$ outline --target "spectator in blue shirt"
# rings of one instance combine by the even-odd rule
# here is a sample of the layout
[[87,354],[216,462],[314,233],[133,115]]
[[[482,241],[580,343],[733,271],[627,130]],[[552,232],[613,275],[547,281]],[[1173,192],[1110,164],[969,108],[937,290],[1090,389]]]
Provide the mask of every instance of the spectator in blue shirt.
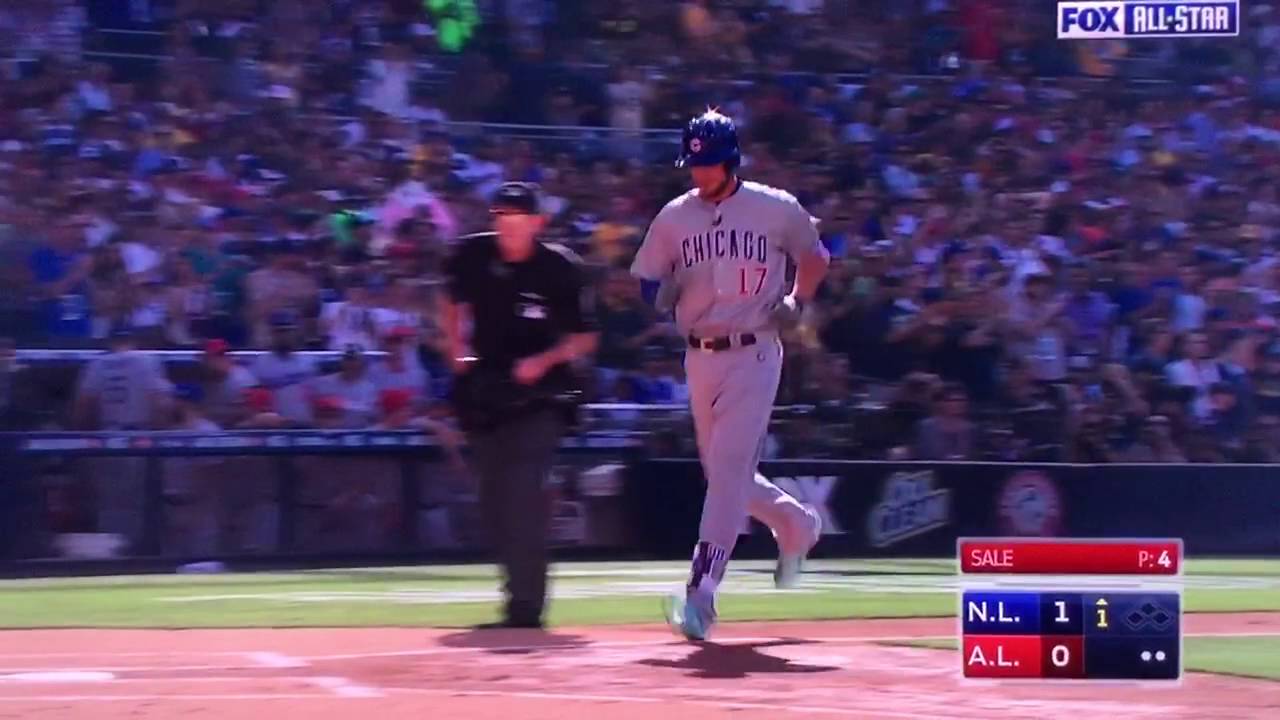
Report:
[[86,340],[90,337],[91,326],[87,279],[92,267],[91,257],[84,250],[84,221],[77,219],[51,228],[49,238],[38,246],[29,259],[29,266],[40,298],[38,311],[40,327],[52,342]]

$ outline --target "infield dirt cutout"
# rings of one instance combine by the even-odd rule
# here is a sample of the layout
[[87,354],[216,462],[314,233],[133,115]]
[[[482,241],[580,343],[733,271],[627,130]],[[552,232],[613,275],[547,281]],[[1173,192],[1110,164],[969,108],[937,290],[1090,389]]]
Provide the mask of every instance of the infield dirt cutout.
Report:
[[[6,631],[0,637],[0,718],[60,718],[83,719],[208,717],[328,720],[362,717],[372,720],[489,718],[505,720],[729,718],[755,720],[797,717],[890,718],[1249,718],[1280,717],[1280,683],[1192,673],[1177,687],[1155,689],[1130,685],[979,685],[960,682],[955,652],[886,646],[877,642],[954,636],[954,618],[723,624],[710,644],[690,645],[657,626],[559,628],[549,631],[457,631],[426,629],[62,630]],[[1186,615],[1188,635],[1280,635],[1280,613]]]

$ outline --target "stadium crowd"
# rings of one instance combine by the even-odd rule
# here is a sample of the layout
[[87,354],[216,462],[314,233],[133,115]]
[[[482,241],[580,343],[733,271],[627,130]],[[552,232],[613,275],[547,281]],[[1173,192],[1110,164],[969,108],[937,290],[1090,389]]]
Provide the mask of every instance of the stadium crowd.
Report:
[[[619,404],[682,404],[687,398],[674,331],[645,307],[627,266],[651,216],[687,184],[671,164],[679,124],[710,102],[736,118],[746,139],[743,176],[791,190],[819,220],[834,268],[804,328],[790,338],[780,410],[768,452],[796,456],[1162,462],[1280,462],[1280,12],[1253,4],[1245,34],[1231,42],[1055,44],[1050,3],[973,1],[695,0],[678,3],[515,2],[478,4],[483,21],[464,53],[440,53],[433,21],[418,2],[201,2],[146,3],[147,16],[113,17],[95,2],[14,2],[0,12],[7,81],[0,84],[0,333],[0,409],[5,425],[154,428],[427,426],[449,435],[438,400],[448,383],[432,318],[439,265],[459,236],[487,227],[487,198],[503,179],[539,182],[552,239],[569,244],[596,268],[602,333],[593,399]],[[123,416],[103,412],[104,374],[87,364],[67,412],[44,413],[13,347],[198,348],[201,368],[175,384],[158,361],[138,359]],[[120,37],[151,37],[159,60],[117,51]],[[604,412],[603,421],[631,427],[651,417],[629,405]],[[339,350],[339,367],[327,374],[298,349]],[[658,423],[653,436],[670,452],[692,451]],[[241,364],[228,353],[243,347],[271,350]],[[100,32],[109,21],[137,36]]]

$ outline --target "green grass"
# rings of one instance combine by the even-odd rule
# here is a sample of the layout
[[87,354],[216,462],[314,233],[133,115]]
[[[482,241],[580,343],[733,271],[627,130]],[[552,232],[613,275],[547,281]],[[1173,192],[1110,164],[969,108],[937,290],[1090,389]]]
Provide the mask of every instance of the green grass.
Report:
[[[493,566],[473,565],[361,569],[252,574],[127,576],[0,581],[0,627],[121,627],[460,626],[493,619],[497,581]],[[815,561],[808,582],[811,592],[780,594],[770,592],[769,562],[736,562],[720,606],[724,620],[953,616],[956,611],[956,591],[945,584],[954,580],[954,562],[947,560],[886,560],[878,561]],[[552,601],[550,621],[563,625],[657,622],[663,589],[678,587],[685,572],[683,563],[582,563],[556,565],[552,589],[572,595]],[[1196,584],[1184,592],[1188,612],[1280,611],[1280,562],[1252,560],[1194,561],[1188,567]],[[1229,587],[1247,581],[1260,587]],[[1207,582],[1225,587],[1202,587]]]
[[[1184,670],[1274,680],[1280,680],[1280,637],[1186,637],[1184,641]],[[952,638],[936,638],[883,644],[953,651],[958,650],[958,641]]]
[[[464,626],[496,619],[497,570],[492,566],[470,565],[334,570],[252,574],[127,576],[0,581],[0,628],[67,627],[119,628]],[[953,560],[823,561],[811,563],[803,592],[777,593],[772,590],[768,562],[735,562],[719,606],[723,621],[912,617],[953,617],[958,609]],[[549,620],[557,626],[660,622],[663,592],[680,586],[687,568],[684,563],[580,563],[555,566]],[[1187,612],[1280,611],[1280,560],[1190,560],[1184,596]],[[1186,669],[1280,680],[1280,637],[1192,637],[1186,639]],[[915,646],[955,649],[952,639],[910,643]]]

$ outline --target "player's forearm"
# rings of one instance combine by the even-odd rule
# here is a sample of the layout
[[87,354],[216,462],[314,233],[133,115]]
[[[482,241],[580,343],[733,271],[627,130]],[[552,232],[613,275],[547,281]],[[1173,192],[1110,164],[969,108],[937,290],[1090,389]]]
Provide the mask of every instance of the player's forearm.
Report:
[[815,297],[817,290],[828,271],[829,259],[826,254],[814,253],[801,258],[797,264],[797,268],[793,293],[802,302],[810,302]]
[[567,364],[594,353],[598,344],[599,334],[592,332],[570,334],[543,354],[551,365]]

